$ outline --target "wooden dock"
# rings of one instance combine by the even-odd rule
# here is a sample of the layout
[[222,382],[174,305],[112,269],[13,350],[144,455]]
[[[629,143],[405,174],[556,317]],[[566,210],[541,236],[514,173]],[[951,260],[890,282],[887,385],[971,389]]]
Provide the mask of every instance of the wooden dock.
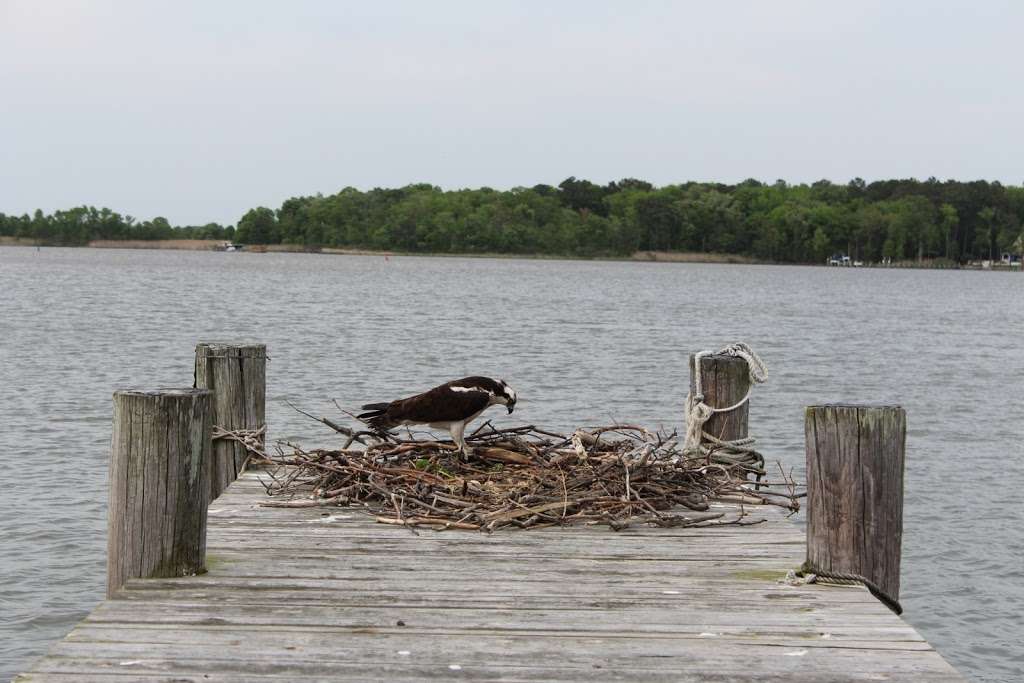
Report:
[[418,530],[382,525],[357,510],[342,508],[264,508],[265,493],[256,473],[245,473],[209,506],[207,574],[175,579],[136,579],[103,603],[18,681],[116,682],[371,681],[478,680],[527,681],[962,681],[962,677],[911,627],[861,588],[786,585],[777,581],[805,560],[805,533],[775,508],[749,508],[768,522],[756,526],[691,529],[575,528],[493,533]]

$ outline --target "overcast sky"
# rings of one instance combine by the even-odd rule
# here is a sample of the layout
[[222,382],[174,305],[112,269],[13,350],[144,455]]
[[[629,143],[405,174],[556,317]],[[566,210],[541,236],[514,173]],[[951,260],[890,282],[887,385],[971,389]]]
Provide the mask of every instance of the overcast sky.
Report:
[[749,177],[796,182],[900,177],[981,178],[1019,185],[1024,179],[1024,82],[1021,49],[1024,3],[927,1],[561,2],[197,2],[0,0],[0,212],[16,213],[86,204],[109,207],[144,219],[163,214],[174,224],[233,222],[255,205],[277,206],[290,196],[426,182],[447,188],[555,184],[571,175],[600,182],[631,176],[662,184],[692,180],[735,182]]

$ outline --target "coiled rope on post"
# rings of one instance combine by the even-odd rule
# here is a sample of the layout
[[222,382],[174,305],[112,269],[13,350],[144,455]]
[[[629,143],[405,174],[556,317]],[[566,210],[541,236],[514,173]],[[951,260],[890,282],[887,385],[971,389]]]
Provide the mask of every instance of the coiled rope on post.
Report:
[[212,440],[229,440],[238,443],[250,454],[266,459],[265,443],[266,423],[257,429],[241,429],[229,430],[215,424],[212,429]]
[[[752,463],[757,462],[763,467],[763,457],[751,447],[755,441],[753,437],[731,440],[723,440],[704,431],[704,425],[715,414],[734,411],[748,402],[754,385],[764,383],[767,379],[767,368],[764,362],[747,344],[741,342],[732,344],[717,352],[703,351],[694,354],[694,390],[688,393],[686,400],[686,435],[684,445],[684,452],[704,456],[714,453],[719,457],[731,455],[739,457],[727,458],[730,462],[740,463],[745,460]],[[720,408],[711,407],[704,402],[701,364],[704,357],[714,355],[726,355],[741,358],[747,362],[750,384],[746,395],[739,401],[731,406]]]

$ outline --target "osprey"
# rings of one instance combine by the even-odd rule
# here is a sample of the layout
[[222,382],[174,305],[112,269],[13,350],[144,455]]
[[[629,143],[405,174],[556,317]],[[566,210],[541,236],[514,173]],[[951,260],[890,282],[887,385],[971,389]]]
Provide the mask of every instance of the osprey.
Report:
[[426,424],[435,429],[447,430],[461,451],[465,453],[464,431],[468,423],[477,417],[488,407],[494,405],[506,405],[509,415],[513,412],[517,399],[516,392],[503,381],[480,376],[472,376],[446,383],[417,395],[385,403],[374,403],[363,405],[361,409],[369,411],[356,416],[376,429],[384,431],[402,425]]

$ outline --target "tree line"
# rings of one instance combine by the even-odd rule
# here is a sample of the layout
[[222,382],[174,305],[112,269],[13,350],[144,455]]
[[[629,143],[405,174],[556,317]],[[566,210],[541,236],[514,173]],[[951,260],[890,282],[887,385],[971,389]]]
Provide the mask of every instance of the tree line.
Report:
[[428,184],[364,191],[349,187],[334,194],[292,197],[276,209],[257,207],[246,212],[236,225],[171,226],[164,217],[140,222],[107,209],[80,207],[47,215],[0,216],[0,235],[31,238],[50,244],[82,244],[95,239],[225,239],[247,244],[287,244],[429,253],[537,254],[592,257],[628,255],[638,251],[709,252],[742,255],[775,262],[815,263],[838,251],[862,261],[944,259],[952,262],[997,258],[1004,251],[1020,252],[1024,219],[1024,188],[986,181],[886,180],[868,183],[858,178],[844,185],[824,180],[811,184],[763,183],[752,179],[734,185],[692,182],[657,187],[643,180],[625,179],[603,185],[570,177],[556,187],[544,184],[501,191],[488,188],[444,190]]
[[145,240],[200,239],[230,240],[235,236],[235,227],[211,223],[201,226],[172,226],[166,218],[158,217],[145,221],[137,221],[134,217],[123,215],[106,208],[98,209],[90,205],[45,214],[39,209],[31,215],[25,214],[20,216],[0,214],[0,236],[30,239],[46,245],[80,246],[95,240]]

